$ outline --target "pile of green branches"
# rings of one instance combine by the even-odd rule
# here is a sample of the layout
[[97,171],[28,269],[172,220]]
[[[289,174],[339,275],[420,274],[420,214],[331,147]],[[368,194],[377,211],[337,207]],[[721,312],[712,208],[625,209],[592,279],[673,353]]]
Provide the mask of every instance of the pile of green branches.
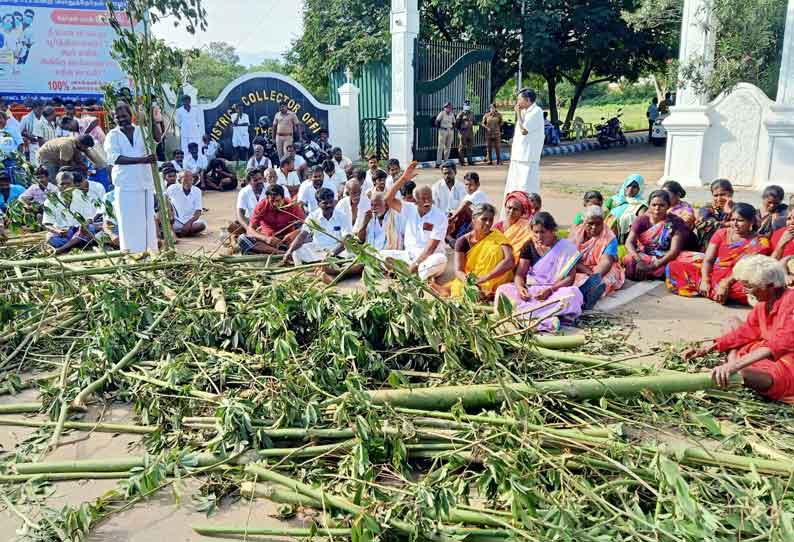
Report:
[[[11,243],[0,250],[0,391],[7,395],[37,389],[36,402],[0,404],[0,425],[35,427],[36,431],[15,449],[2,452],[0,499],[23,523],[22,540],[81,540],[110,517],[190,476],[202,480],[199,502],[210,513],[227,498],[269,499],[285,506],[284,512],[316,509],[315,519],[304,529],[275,529],[252,525],[195,525],[196,532],[206,536],[272,536],[497,541],[509,539],[598,541],[639,540],[794,540],[793,504],[788,487],[794,472],[794,434],[787,409],[757,400],[740,389],[714,391],[708,373],[688,372],[672,349],[662,368],[651,368],[598,325],[596,333],[571,337],[534,336],[531,322],[514,322],[505,307],[497,316],[477,304],[473,288],[461,302],[438,299],[415,278],[397,269],[388,281],[375,255],[355,243],[349,247],[366,269],[359,288],[327,286],[313,276],[311,266],[286,270],[261,257],[196,258],[167,254],[154,258],[134,258],[119,252],[84,253],[58,258],[38,256],[29,243]],[[140,434],[146,453],[102,460],[47,461],[66,431]],[[21,504],[53,483],[99,478],[119,479],[117,488],[95,501],[27,515]],[[112,402],[131,404],[136,418],[126,425],[85,420],[86,406]],[[570,350],[610,352],[609,358]]]

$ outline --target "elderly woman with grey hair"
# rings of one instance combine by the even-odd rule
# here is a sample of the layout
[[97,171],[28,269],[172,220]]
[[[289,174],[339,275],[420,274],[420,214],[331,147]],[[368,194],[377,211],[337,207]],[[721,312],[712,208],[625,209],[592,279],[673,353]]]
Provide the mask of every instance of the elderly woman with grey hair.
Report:
[[786,271],[781,263],[769,256],[753,255],[741,259],[733,269],[733,279],[740,282],[758,301],[744,322],[709,344],[684,351],[684,359],[689,360],[713,351],[727,353],[727,361],[712,370],[712,378],[719,387],[728,387],[732,374],[739,373],[742,377],[744,386],[768,398],[790,404],[794,403],[794,322],[794,290],[786,289]]
[[257,144],[254,147],[254,153],[248,161],[246,167],[246,172],[256,169],[266,170],[272,167],[274,167],[269,158],[264,153],[264,146]]
[[599,299],[621,288],[625,281],[625,272],[619,262],[617,238],[611,228],[606,227],[603,207],[596,205],[591,205],[582,211],[582,223],[573,227],[568,239],[576,245],[582,257],[576,265],[576,276],[574,284],[581,289],[584,300],[582,307],[585,310],[592,309]]
[[481,203],[472,206],[472,230],[457,239],[455,245],[455,277],[450,283],[434,288],[443,296],[462,297],[469,277],[473,277],[474,283],[479,291],[480,298],[493,299],[497,287],[511,281],[515,265],[512,246],[506,236],[501,232],[493,228],[496,212],[495,207],[488,203]]

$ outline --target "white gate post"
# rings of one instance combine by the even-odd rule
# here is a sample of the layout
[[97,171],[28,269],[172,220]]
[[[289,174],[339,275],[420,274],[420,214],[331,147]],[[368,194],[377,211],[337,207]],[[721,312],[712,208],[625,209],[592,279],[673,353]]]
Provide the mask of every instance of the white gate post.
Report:
[[338,88],[338,92],[340,99],[340,106],[343,113],[341,120],[335,128],[332,140],[336,146],[340,146],[349,158],[354,161],[360,159],[360,129],[359,106],[359,98],[360,90],[351,82],[352,76],[349,69],[346,72],[347,82]]
[[391,110],[385,123],[389,133],[389,156],[398,159],[403,167],[413,160],[414,121],[414,44],[419,31],[419,21],[418,0],[392,0],[390,28],[392,38],[391,47],[392,94],[391,103]]
[[[675,180],[684,186],[692,187],[703,186],[704,180],[701,176],[701,167],[703,160],[704,137],[710,123],[707,113],[708,95],[697,91],[690,86],[685,85],[680,87],[676,97],[676,106],[671,108],[671,115],[663,122],[667,132],[667,141],[664,176],[660,181]],[[685,0],[683,9],[679,59],[682,66],[693,62],[701,63],[704,76],[708,76],[712,69],[715,47],[715,30],[711,28],[713,16],[708,0]]]
[[775,104],[770,107],[770,111],[765,121],[769,136],[768,158],[767,162],[766,173],[762,178],[759,188],[772,184],[780,185],[787,192],[794,191],[794,133],[794,0],[788,0],[782,57],[777,94]]

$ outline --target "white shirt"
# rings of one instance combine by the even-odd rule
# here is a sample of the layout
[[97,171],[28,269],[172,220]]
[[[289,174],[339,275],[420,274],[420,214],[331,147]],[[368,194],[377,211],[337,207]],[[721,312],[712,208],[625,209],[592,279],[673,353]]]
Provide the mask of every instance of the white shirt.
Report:
[[99,214],[104,213],[104,199],[105,195],[103,189],[101,199],[97,200],[98,194],[95,189],[93,193],[89,183],[89,192],[85,193],[77,187],[72,191],[72,200],[70,206],[71,212],[82,217],[85,221],[90,222]]
[[302,156],[295,154],[294,156],[293,154],[294,162],[294,166],[295,170],[299,170],[300,169],[307,164],[305,160]]
[[356,232],[360,229],[364,216],[371,208],[371,201],[363,194],[362,194],[357,208],[355,217],[352,216],[352,206],[350,200],[350,196],[346,196],[338,202],[335,209],[336,213],[341,213],[345,218],[348,231]]
[[465,196],[463,201],[471,204],[472,205],[479,205],[489,203],[489,199],[483,191],[478,189],[473,193]]
[[335,192],[339,192],[347,181],[347,176],[343,170],[336,169],[333,176],[331,178],[326,174],[324,178],[325,180],[330,182],[336,186]]
[[[183,171],[184,167],[177,162],[176,160],[172,160],[171,163],[171,164],[177,173],[178,172]],[[183,158],[183,162],[184,164],[184,160]]]
[[206,149],[203,153],[208,160],[214,159],[217,155],[217,153],[220,148],[220,146],[218,142],[212,139],[211,138],[208,144],[207,143]]
[[396,226],[397,232],[400,237],[404,236],[404,224],[401,215],[388,208],[382,221],[376,217],[374,215],[367,226],[366,242],[377,250],[384,250],[387,245],[387,238],[385,225],[392,214],[396,219]]
[[254,192],[253,187],[249,184],[241,189],[238,194],[237,201],[237,209],[244,209],[245,217],[250,220],[254,209],[259,202],[266,197],[265,195],[267,187],[263,186],[259,196]]
[[337,162],[335,158],[331,158],[334,161],[335,167],[337,171],[341,170],[347,176],[346,170],[350,168],[353,165],[351,160],[343,155],[341,160]]
[[259,168],[260,169],[267,169],[271,167],[271,162],[267,156],[263,155],[261,159],[257,159],[254,155],[249,159],[246,166],[246,171],[248,171]]
[[108,159],[108,163],[112,165],[112,178],[114,186],[122,191],[153,190],[154,186],[151,165],[145,164],[117,165],[116,160],[121,156],[139,158],[147,155],[143,134],[140,128],[134,124],[133,139],[132,144],[119,127],[115,127],[108,133],[104,143],[104,149]]
[[532,104],[528,109],[523,112],[524,119],[523,126],[527,131],[525,136],[517,125],[511,149],[511,159],[523,162],[539,162],[542,152],[545,139],[545,126],[542,109],[536,104]]
[[183,224],[190,220],[196,211],[201,211],[203,206],[202,201],[202,193],[200,189],[192,185],[190,193],[186,195],[180,183],[176,183],[166,189],[166,194],[174,209],[175,219],[179,222]]
[[432,194],[434,207],[445,213],[455,212],[466,195],[465,185],[456,179],[451,191],[443,178],[432,186]]
[[100,183],[92,181],[88,181],[89,184],[88,197],[95,209],[97,215],[104,214],[106,209],[104,204],[106,197],[106,191],[103,185]]
[[195,106],[192,106],[189,112],[182,106],[175,111],[175,124],[179,129],[183,147],[186,147],[187,142],[200,142],[203,133],[201,113]]
[[206,157],[199,153],[196,159],[192,158],[194,157],[188,152],[183,159],[183,169],[187,170],[196,175],[202,170],[206,170],[208,166],[208,162]]
[[296,171],[291,171],[286,177],[281,169],[282,168],[276,168],[277,184],[287,187],[294,186],[300,186],[301,182]]
[[[326,219],[323,215],[322,209],[319,208],[309,214],[302,228],[304,232],[312,233],[313,237],[313,242],[317,248],[331,250],[337,246],[339,240],[351,233],[346,220],[340,213],[334,212],[330,219]],[[317,231],[309,224],[311,223],[321,231]],[[327,235],[321,232],[327,233]]]
[[[312,180],[306,180],[301,184],[297,194],[297,201],[302,203],[304,210],[307,214],[312,212],[319,208],[319,204],[316,197],[317,190],[314,186]],[[321,188],[328,188],[336,195],[336,186],[334,186],[332,182],[324,180]]]
[[417,204],[402,201],[401,217],[404,223],[405,233],[404,246],[412,260],[418,257],[425,249],[431,240],[439,240],[435,253],[444,254],[445,250],[444,241],[447,233],[448,223],[447,216],[434,205],[429,212],[423,216],[419,215]]
[[[49,224],[60,229],[66,229],[78,226],[79,223],[69,210],[59,201],[53,201],[53,198],[48,198],[44,204],[42,220],[42,224]],[[59,193],[58,198],[62,197]]]
[[[246,148],[250,146],[249,125],[250,124],[248,115],[245,113],[235,113],[231,115],[232,129],[232,142],[234,147],[244,147]],[[234,124],[237,120],[239,114],[239,125]]]
[[10,127],[15,129],[21,133],[22,127],[19,121],[8,111],[6,115],[6,127]]
[[22,117],[21,124],[21,130],[25,132],[28,136],[32,136],[34,131],[35,124],[38,120],[34,112],[31,111]]

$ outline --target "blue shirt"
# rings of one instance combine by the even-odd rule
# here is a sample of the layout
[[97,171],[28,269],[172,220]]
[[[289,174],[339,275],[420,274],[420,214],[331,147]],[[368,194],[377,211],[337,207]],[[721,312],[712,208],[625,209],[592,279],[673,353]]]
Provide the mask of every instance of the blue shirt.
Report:
[[15,184],[11,184],[9,193],[8,200],[5,199],[2,193],[0,193],[0,209],[4,211],[7,209],[7,205],[20,197],[20,195],[25,192],[25,188],[19,185]]
[[605,249],[603,254],[604,254],[613,258],[616,260],[618,259],[618,243],[616,238],[613,238],[612,240]]

